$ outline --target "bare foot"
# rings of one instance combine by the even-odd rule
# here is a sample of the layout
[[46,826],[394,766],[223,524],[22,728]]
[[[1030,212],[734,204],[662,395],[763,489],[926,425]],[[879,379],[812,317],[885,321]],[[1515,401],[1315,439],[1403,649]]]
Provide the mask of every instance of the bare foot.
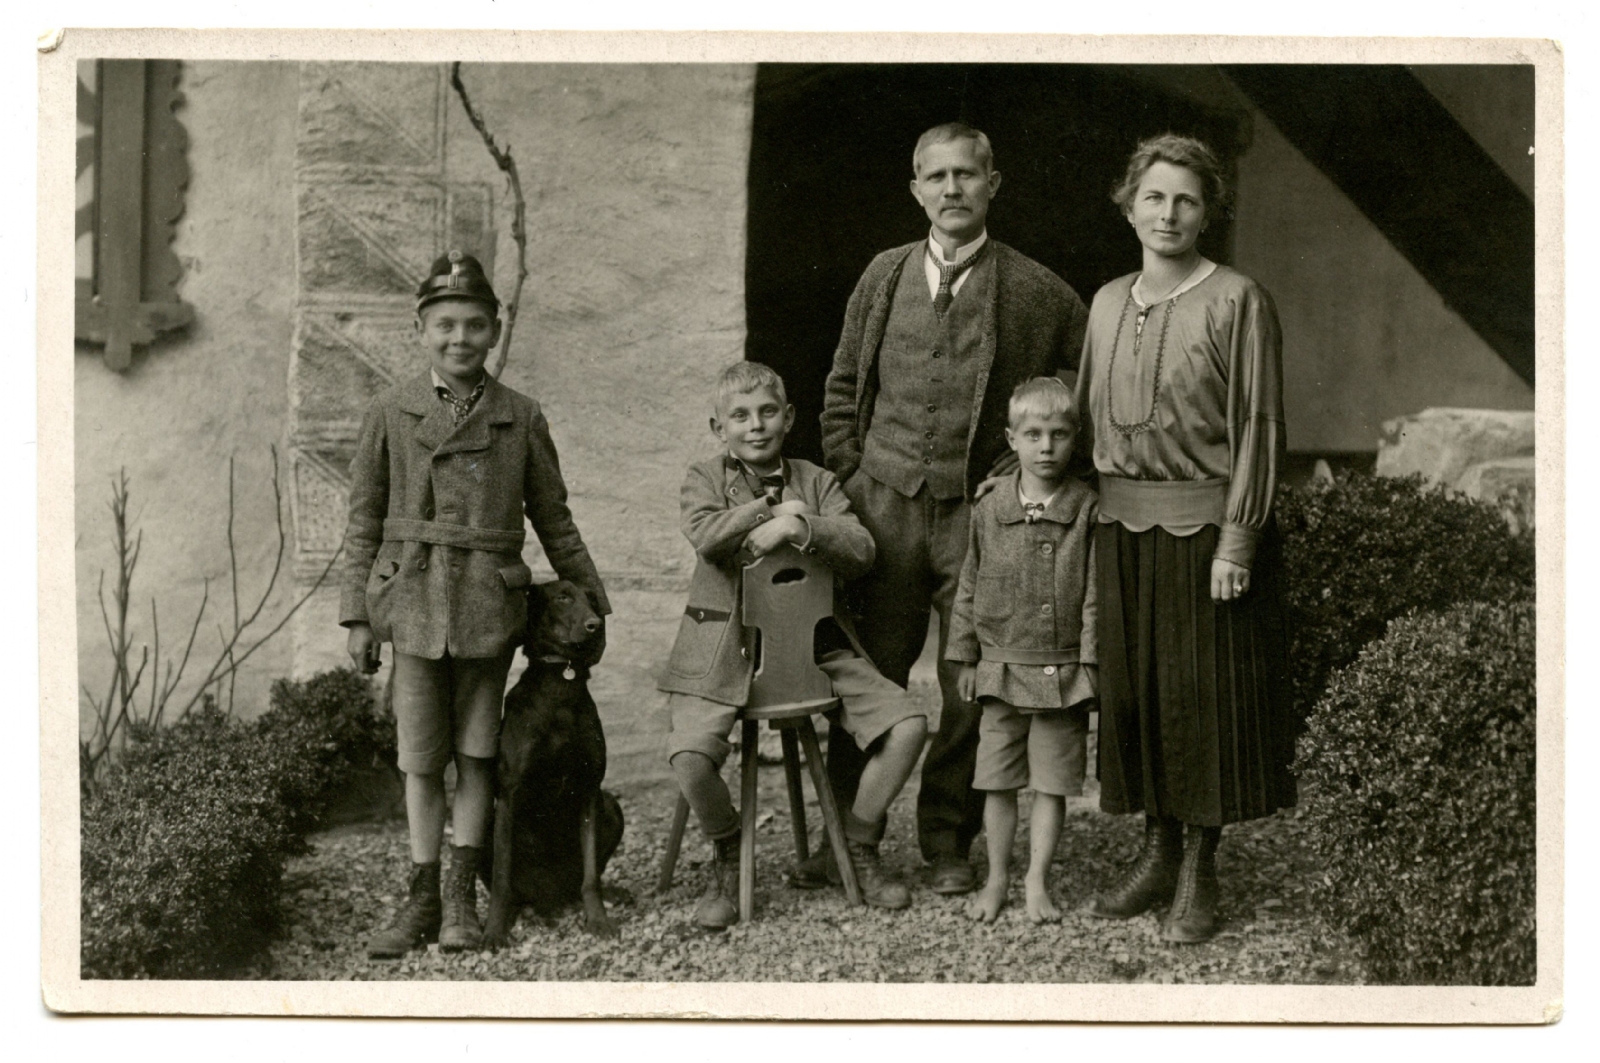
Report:
[[998,882],[990,879],[974,899],[969,902],[966,908],[967,915],[973,920],[986,923],[994,921],[1005,904],[1006,894],[1006,884],[1003,880]]
[[1049,897],[1044,883],[1036,883],[1031,880],[1025,880],[1025,906],[1028,919],[1034,923],[1051,923],[1059,921],[1061,913]]

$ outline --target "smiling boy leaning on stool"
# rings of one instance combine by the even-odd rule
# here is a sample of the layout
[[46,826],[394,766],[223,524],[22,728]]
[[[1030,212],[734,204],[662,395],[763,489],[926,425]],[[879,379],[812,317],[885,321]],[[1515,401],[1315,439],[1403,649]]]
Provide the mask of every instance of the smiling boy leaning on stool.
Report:
[[[393,694],[412,863],[407,899],[392,922],[369,939],[369,956],[390,959],[436,939],[443,951],[477,948],[481,941],[474,882],[493,790],[493,770],[505,684],[514,647],[524,634],[531,571],[521,558],[525,512],[556,574],[587,589],[602,616],[610,611],[597,571],[572,519],[548,424],[537,402],[488,376],[484,361],[500,336],[499,303],[476,258],[454,251],[437,259],[418,289],[415,328],[431,365],[427,372],[380,393],[366,414],[352,468],[340,623],[349,629],[348,653],[364,672],[377,671],[379,643],[394,643]],[[445,810],[444,768],[453,759],[458,772],[453,811],[452,865],[440,899],[440,858]]]
[[[661,688],[669,693],[668,758],[680,788],[715,850],[707,890],[694,913],[698,925],[721,930],[737,922],[739,820],[720,770],[730,751],[727,737],[748,697],[754,667],[751,630],[740,624],[741,568],[788,543],[822,558],[838,578],[856,578],[872,566],[873,538],[860,524],[833,473],[804,460],[783,458],[783,444],[796,416],[779,375],[762,363],[738,362],[724,371],[717,382],[711,428],[724,449],[720,454],[691,466],[681,492],[682,528],[697,554],[688,603]],[[878,908],[901,909],[911,904],[908,890],[879,866],[878,846],[885,833],[888,808],[907,780],[926,739],[926,714],[902,687],[885,678],[860,649],[854,630],[836,600],[835,619],[817,624],[814,657],[840,701],[839,726],[867,762],[843,821],[847,846],[865,901]]]

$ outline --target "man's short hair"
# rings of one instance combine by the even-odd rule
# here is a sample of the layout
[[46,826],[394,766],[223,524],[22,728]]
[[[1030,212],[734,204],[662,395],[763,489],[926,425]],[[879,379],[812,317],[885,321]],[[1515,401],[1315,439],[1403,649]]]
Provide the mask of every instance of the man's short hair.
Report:
[[993,170],[993,153],[989,138],[980,130],[961,122],[949,122],[930,128],[919,137],[913,152],[913,168],[915,176],[920,176],[920,158],[925,147],[962,139],[974,141],[978,158],[988,172]]
[[786,391],[783,380],[773,369],[762,363],[751,361],[739,361],[729,366],[719,374],[715,387],[716,409],[720,414],[729,399],[735,395],[745,394],[763,388],[769,388],[775,393],[781,404],[787,405]]
[[1040,418],[1063,415],[1074,428],[1078,426],[1079,417],[1073,393],[1062,380],[1054,376],[1038,376],[1025,381],[1015,388],[1009,400],[1008,409],[1008,427],[1015,431],[1025,415],[1031,414]]

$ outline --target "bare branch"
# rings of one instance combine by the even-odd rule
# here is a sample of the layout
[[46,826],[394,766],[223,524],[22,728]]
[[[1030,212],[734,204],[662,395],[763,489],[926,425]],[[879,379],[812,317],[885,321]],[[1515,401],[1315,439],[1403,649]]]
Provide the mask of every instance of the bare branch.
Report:
[[505,366],[516,322],[525,281],[528,275],[527,255],[526,203],[517,166],[508,144],[502,151],[485,122],[472,104],[460,76],[460,61],[451,64],[451,82],[471,123],[479,134],[493,160],[507,176],[513,200],[513,216],[511,232],[518,249],[518,270],[512,297],[505,307],[503,333],[491,374],[498,379]]

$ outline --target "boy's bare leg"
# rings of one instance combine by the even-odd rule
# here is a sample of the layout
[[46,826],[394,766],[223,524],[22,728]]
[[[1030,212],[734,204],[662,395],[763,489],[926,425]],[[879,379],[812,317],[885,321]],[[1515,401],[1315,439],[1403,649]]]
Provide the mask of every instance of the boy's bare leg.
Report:
[[452,812],[453,845],[480,847],[484,845],[484,833],[493,799],[494,775],[494,763],[492,759],[473,757],[458,753],[455,757],[457,781]]
[[1013,843],[1018,818],[1016,790],[988,791],[984,814],[984,828],[987,839],[988,877],[983,889],[966,905],[969,918],[982,922],[992,922],[1005,904]]
[[926,719],[916,715],[902,720],[885,734],[880,748],[870,758],[862,773],[852,811],[861,821],[877,824],[885,815],[891,803],[905,785],[922,751],[926,736]]
[[1025,878],[1025,905],[1028,918],[1035,923],[1059,921],[1060,912],[1048,896],[1048,872],[1058,844],[1064,813],[1064,797],[1035,792],[1030,817],[1030,863]]
[[442,771],[432,774],[405,773],[405,793],[411,861],[415,864],[431,864],[440,861],[443,827],[446,809],[444,777]]

